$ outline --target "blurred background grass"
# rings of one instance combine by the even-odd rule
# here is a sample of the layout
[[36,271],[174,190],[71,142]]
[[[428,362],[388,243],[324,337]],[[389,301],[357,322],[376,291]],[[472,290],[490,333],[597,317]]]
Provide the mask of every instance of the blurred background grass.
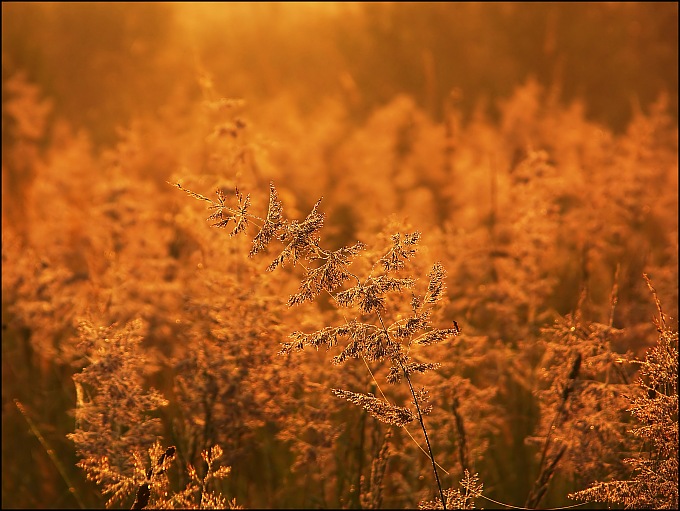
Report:
[[550,2],[529,4],[472,2],[454,3],[362,3],[344,2],[296,3],[35,3],[11,2],[2,4],[3,80],[19,68],[55,102],[55,115],[65,117],[92,133],[97,143],[115,140],[115,126],[135,115],[158,110],[184,94],[199,94],[194,81],[198,69],[208,69],[228,94],[256,101],[284,95],[303,108],[315,109],[327,95],[344,96],[359,119],[399,93],[407,93],[436,120],[442,118],[445,99],[454,90],[460,107],[468,116],[481,101],[494,113],[496,99],[507,96],[530,75],[546,86],[557,85],[565,103],[577,97],[586,103],[589,117],[621,131],[635,108],[645,108],[662,90],[668,93],[677,120],[678,54],[678,5],[673,2],[624,2],[590,3]]

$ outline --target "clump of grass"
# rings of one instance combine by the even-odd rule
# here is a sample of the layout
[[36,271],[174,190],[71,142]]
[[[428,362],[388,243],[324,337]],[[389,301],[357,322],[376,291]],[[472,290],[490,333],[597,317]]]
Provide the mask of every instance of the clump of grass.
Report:
[[459,482],[463,490],[457,489],[447,489],[443,491],[446,498],[446,502],[443,506],[441,500],[437,499],[433,501],[421,502],[418,509],[475,509],[474,499],[482,497],[483,484],[479,483],[479,478],[477,474],[471,475],[468,470],[464,470],[463,479]]
[[631,469],[631,477],[624,480],[615,480],[593,484],[590,488],[569,494],[570,499],[621,504],[628,508],[678,509],[678,332],[671,327],[663,311],[657,294],[648,277],[644,275],[646,282],[654,297],[658,313],[654,320],[659,334],[657,344],[649,349],[644,360],[631,360],[640,366],[640,375],[636,382],[638,388],[636,394],[630,397],[629,411],[639,424],[628,432],[645,443],[638,455],[623,460]]
[[146,360],[140,346],[146,327],[140,319],[121,325],[112,325],[108,328],[96,327],[91,323],[83,321],[80,326],[80,348],[89,361],[89,365],[81,372],[73,376],[76,389],[76,430],[67,436],[75,443],[77,454],[84,459],[81,466],[87,470],[102,453],[107,453],[107,464],[121,471],[129,461],[130,452],[141,446],[147,448],[151,446],[160,430],[161,420],[152,414],[161,407],[167,406],[168,402],[155,388],[144,389],[143,370]]
[[186,468],[189,481],[181,491],[172,491],[168,473],[176,462],[176,450],[174,446],[164,448],[158,439],[148,450],[148,462],[140,452],[135,450],[131,455],[132,472],[122,471],[111,465],[107,456],[90,457],[81,464],[86,472],[88,478],[103,486],[103,494],[112,494],[107,503],[107,507],[127,499],[130,495],[134,494],[134,501],[130,509],[144,509],[148,507],[159,509],[238,509],[235,500],[228,501],[223,495],[210,490],[213,481],[224,479],[229,475],[232,468],[218,465],[224,451],[217,445],[200,453],[206,465],[205,475],[201,477],[196,469],[190,463]]
[[296,331],[290,334],[291,341],[283,343],[280,353],[286,355],[303,350],[306,346],[333,348],[343,339],[347,341],[340,354],[334,357],[333,363],[340,365],[352,358],[361,359],[366,363],[387,361],[390,367],[386,379],[391,385],[405,379],[412,398],[411,406],[398,406],[391,403],[386,398],[342,389],[332,389],[333,394],[361,407],[378,420],[401,427],[418,419],[424,437],[440,501],[445,509],[448,499],[443,491],[424,418],[432,408],[425,406],[428,391],[415,389],[411,377],[416,373],[424,373],[436,368],[439,364],[417,361],[409,355],[410,346],[435,344],[460,333],[456,323],[450,328],[435,328],[431,323],[432,308],[445,296],[445,269],[440,262],[435,263],[428,275],[428,285],[422,297],[411,291],[410,310],[407,316],[390,322],[393,294],[402,295],[416,286],[412,276],[400,276],[411,258],[416,254],[420,233],[394,233],[391,238],[391,245],[373,264],[368,274],[362,279],[350,268],[352,261],[367,247],[361,242],[334,250],[325,249],[320,245],[324,214],[319,210],[320,198],[304,220],[288,220],[283,215],[283,207],[274,184],[270,182],[267,214],[261,217],[249,213],[250,195],[245,196],[235,187],[233,204],[229,203],[224,192],[218,189],[214,200],[187,189],[177,182],[177,187],[196,199],[207,203],[213,227],[230,229],[230,237],[245,232],[251,222],[260,226],[249,253],[250,257],[269,248],[271,241],[276,240],[284,246],[266,269],[272,271],[289,263],[302,266],[304,273],[298,291],[289,297],[288,306],[294,306],[316,299],[322,292],[330,295],[339,308],[353,310],[355,317],[338,326],[330,326],[311,333]]

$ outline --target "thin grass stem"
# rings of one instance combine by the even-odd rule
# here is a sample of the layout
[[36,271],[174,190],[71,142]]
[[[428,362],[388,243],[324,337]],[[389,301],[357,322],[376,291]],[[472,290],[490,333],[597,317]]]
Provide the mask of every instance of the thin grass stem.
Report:
[[40,442],[66,484],[70,493],[73,495],[81,509],[85,509],[86,507],[80,497],[78,492],[68,476],[63,466],[55,455],[54,451],[50,446],[28,414],[24,406],[16,397],[14,400],[15,404],[27,422],[32,432]]

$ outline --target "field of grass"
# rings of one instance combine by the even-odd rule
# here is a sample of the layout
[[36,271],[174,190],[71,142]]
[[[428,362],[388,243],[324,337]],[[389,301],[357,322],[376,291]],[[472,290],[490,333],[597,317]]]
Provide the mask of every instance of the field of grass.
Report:
[[[466,4],[457,11],[435,4],[336,4],[327,10],[301,3],[294,15],[279,4],[238,4],[213,11],[182,4],[143,4],[124,12],[113,4],[3,4],[2,271],[2,507],[311,508],[579,508],[678,507],[678,215],[677,4],[655,5],[676,18],[674,29],[640,3],[583,6],[582,37],[594,44],[602,20],[611,15],[624,32],[637,30],[634,44],[609,26],[590,56],[569,32],[579,26],[570,7]],[[593,91],[597,55],[623,41],[608,85]],[[522,27],[541,42],[538,62],[521,39],[502,63],[493,58]],[[581,57],[587,78],[570,75]],[[179,45],[172,34],[181,27],[185,38]]]

